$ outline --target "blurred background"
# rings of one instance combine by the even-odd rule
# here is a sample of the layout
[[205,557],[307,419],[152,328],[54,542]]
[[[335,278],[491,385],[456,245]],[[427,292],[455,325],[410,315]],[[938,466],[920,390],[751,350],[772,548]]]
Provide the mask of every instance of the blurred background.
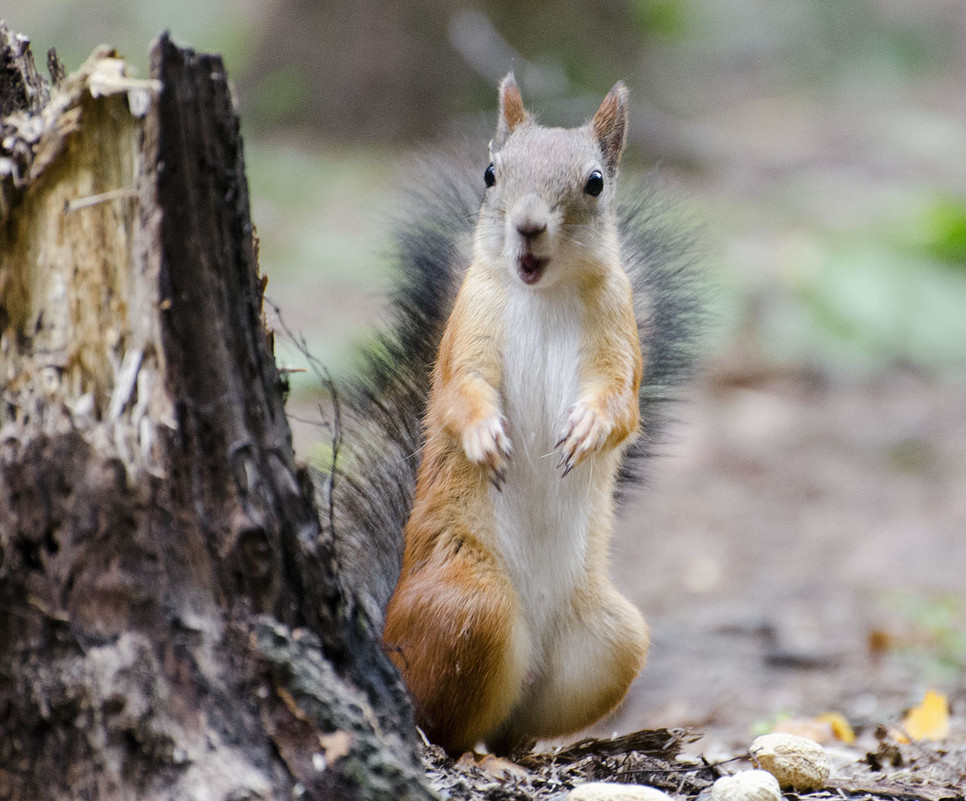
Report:
[[[652,661],[620,713],[600,730],[692,723],[738,739],[781,718],[839,710],[859,728],[894,720],[930,686],[948,693],[958,720],[966,714],[966,279],[966,7],[961,0],[592,0],[372,2],[289,0],[6,0],[2,12],[12,30],[30,35],[39,62],[53,45],[70,71],[102,41],[118,48],[143,76],[150,40],[164,29],[195,49],[221,52],[237,91],[263,272],[284,320],[336,376],[352,368],[354,350],[378,321],[391,274],[389,224],[400,188],[433,176],[405,170],[415,151],[427,152],[462,128],[495,121],[496,83],[513,68],[528,104],[547,123],[571,125],[586,119],[618,78],[632,88],[632,118],[626,172],[659,167],[668,189],[697,222],[715,320],[707,338],[705,372],[691,394],[650,489],[624,511],[616,548],[616,577],[653,623]],[[293,378],[292,405],[298,448],[309,457],[319,430],[302,424],[322,396],[311,372]],[[279,361],[301,367],[299,350],[281,343]]]

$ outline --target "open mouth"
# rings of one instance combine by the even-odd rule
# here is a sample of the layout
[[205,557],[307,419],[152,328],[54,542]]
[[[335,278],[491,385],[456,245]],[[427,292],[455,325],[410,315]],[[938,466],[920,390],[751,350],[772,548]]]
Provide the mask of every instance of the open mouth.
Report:
[[539,281],[547,263],[547,259],[542,259],[532,254],[528,253],[520,257],[518,263],[518,273],[522,281],[528,285],[532,285]]

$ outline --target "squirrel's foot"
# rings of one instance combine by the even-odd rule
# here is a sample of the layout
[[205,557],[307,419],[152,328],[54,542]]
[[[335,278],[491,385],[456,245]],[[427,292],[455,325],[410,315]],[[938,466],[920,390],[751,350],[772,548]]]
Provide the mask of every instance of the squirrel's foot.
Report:
[[563,468],[562,476],[568,475],[571,470],[588,456],[598,451],[604,446],[613,427],[611,422],[588,404],[582,401],[572,407],[563,433],[555,445],[562,452],[556,468]]
[[462,447],[468,459],[484,468],[489,479],[496,489],[501,490],[505,480],[507,464],[512,450],[511,443],[504,430],[504,418],[499,414],[495,414],[469,425],[462,433]]

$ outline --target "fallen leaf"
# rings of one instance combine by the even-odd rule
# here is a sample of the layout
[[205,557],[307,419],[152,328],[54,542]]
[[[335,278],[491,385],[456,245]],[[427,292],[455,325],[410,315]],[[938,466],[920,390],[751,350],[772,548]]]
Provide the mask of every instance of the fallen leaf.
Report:
[[950,727],[948,702],[945,695],[930,690],[926,692],[922,702],[908,711],[902,721],[901,726],[904,732],[913,740],[943,740],[949,735]]
[[850,745],[855,743],[856,737],[854,731],[845,716],[837,712],[828,712],[818,716],[818,720],[824,721],[829,724],[836,739]]
[[880,628],[875,628],[867,633],[867,647],[869,654],[872,659],[877,661],[882,659],[889,651],[895,648],[896,644],[896,638],[892,633]]

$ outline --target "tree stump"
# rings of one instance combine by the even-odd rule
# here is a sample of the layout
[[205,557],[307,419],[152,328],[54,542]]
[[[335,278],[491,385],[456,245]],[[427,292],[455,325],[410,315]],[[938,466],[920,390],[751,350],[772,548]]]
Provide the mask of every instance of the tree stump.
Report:
[[38,76],[26,40],[0,28],[0,110],[3,114],[0,159],[0,776],[0,799],[100,799],[427,798],[405,690],[385,656],[363,604],[341,580],[338,549],[319,523],[307,474],[295,462],[283,401],[283,386],[262,317],[262,295],[238,123],[221,59],[178,47],[165,34],[153,46],[149,79],[132,80],[115,53],[100,49],[77,73],[48,88]]

